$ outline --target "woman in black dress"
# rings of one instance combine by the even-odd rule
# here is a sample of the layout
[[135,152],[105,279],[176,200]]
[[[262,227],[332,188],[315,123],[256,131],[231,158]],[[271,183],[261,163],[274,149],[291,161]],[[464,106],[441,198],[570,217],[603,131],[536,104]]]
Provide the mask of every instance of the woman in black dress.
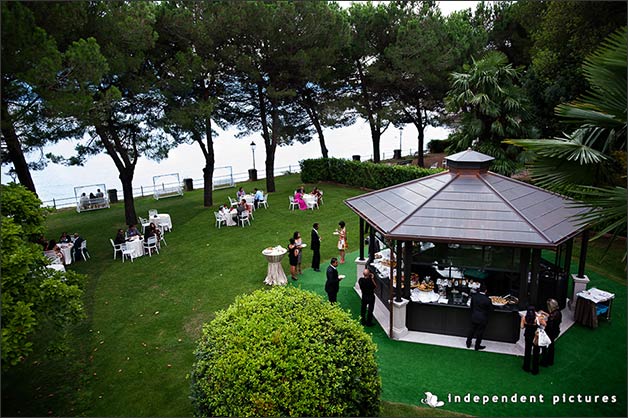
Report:
[[299,249],[295,242],[295,238],[290,238],[289,241],[290,243],[288,247],[289,260],[291,277],[294,281],[298,280],[296,277],[296,268],[298,261]]
[[542,347],[542,357],[540,362],[541,366],[547,367],[554,364],[555,342],[560,333],[560,325],[562,320],[562,316],[558,302],[554,299],[551,298],[547,300],[547,307],[549,312],[547,321],[545,328],[545,330],[551,341],[551,344],[547,347]]
[[[538,324],[536,312],[534,306],[528,306],[526,314],[521,320],[521,327],[524,331],[525,347],[524,354],[523,371],[530,372],[535,375],[539,373],[539,359],[540,347],[534,343],[535,334],[539,326]],[[532,368],[530,365],[532,359]]]

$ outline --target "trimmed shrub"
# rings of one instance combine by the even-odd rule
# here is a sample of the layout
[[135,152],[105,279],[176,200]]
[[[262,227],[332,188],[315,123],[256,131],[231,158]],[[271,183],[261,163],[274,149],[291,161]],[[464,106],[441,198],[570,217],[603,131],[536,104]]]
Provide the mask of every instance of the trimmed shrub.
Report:
[[331,158],[300,160],[302,183],[315,183],[321,181],[330,181],[357,187],[362,187],[370,189],[380,189],[437,173],[443,169],[436,169],[422,168],[414,166],[390,165]]
[[249,295],[241,296],[227,310],[218,312],[214,321],[204,325],[191,375],[193,404],[196,416],[378,416],[381,383],[375,358],[376,347],[371,338],[346,311],[323,300],[319,295],[291,287],[277,287],[270,290],[259,290]]

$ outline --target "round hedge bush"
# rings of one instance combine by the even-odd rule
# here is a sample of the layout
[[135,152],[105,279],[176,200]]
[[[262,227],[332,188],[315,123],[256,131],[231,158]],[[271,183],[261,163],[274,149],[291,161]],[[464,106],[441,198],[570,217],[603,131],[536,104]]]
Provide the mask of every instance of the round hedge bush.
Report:
[[196,415],[201,416],[377,416],[379,412],[380,379],[375,358],[376,347],[371,338],[346,311],[325,301],[317,294],[290,287],[277,287],[270,290],[260,290],[245,296],[241,296],[225,311],[220,311],[212,322],[204,325],[191,375],[192,397]]

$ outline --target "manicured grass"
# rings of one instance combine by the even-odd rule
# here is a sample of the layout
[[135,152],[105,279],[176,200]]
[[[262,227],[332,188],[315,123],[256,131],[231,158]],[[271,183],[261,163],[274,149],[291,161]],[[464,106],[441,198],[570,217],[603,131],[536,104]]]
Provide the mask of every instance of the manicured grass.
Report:
[[[322,241],[323,270],[327,265],[329,258],[336,255],[334,230],[341,219],[346,221],[351,253],[339,270],[348,277],[342,282],[338,303],[359,318],[359,298],[352,288],[355,283],[355,258],[357,254],[358,218],[341,201],[364,192],[359,190],[331,184],[318,185],[325,191],[325,203],[319,211],[288,211],[288,196],[301,182],[297,175],[277,177],[277,191],[269,196],[270,208],[257,210],[251,227],[215,228],[213,210],[202,207],[202,191],[188,192],[185,196],[157,201],[147,198],[136,200],[137,215],[144,216],[153,208],[171,215],[174,227],[159,255],[136,259],[134,263],[113,260],[109,239],[124,222],[122,204],[115,204],[111,209],[78,214],[72,211],[61,211],[48,218],[49,237],[58,237],[62,231],[79,232],[87,241],[92,259],[70,267],[89,276],[85,300],[88,318],[72,331],[69,348],[61,358],[48,356],[41,349],[19,367],[2,376],[2,415],[173,416],[192,416],[187,375],[194,360],[193,353],[202,324],[212,320],[216,311],[228,307],[237,295],[266,287],[263,283],[267,264],[260,250],[279,244],[286,246],[294,230],[299,230],[308,244],[312,222],[319,222]],[[391,341],[379,327],[366,328],[378,346],[378,361],[383,383],[383,416],[430,416],[457,413],[488,416],[620,416],[626,412],[626,283],[611,280],[595,271],[588,271],[592,284],[617,294],[611,323],[602,321],[596,330],[575,326],[557,342],[557,364],[535,376],[522,373],[520,358],[496,354]],[[446,402],[448,394],[464,395],[471,394],[584,394],[617,395],[617,402],[605,404],[551,404],[551,399],[542,404],[478,404]],[[324,295],[324,272],[316,273],[308,268],[312,252],[305,248],[303,261],[305,274],[290,284]],[[447,403],[442,409],[420,408],[425,391],[431,391]],[[226,202],[236,189],[215,191],[216,204]],[[243,184],[247,191],[255,187],[266,189],[263,181]],[[284,260],[284,270],[288,271],[287,256]]]

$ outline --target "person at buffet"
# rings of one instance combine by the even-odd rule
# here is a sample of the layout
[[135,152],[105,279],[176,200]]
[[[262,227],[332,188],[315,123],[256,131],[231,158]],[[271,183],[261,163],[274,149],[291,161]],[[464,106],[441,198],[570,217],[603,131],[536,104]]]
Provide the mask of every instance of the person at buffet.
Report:
[[118,229],[116,236],[114,239],[114,244],[118,245],[119,244],[123,244],[126,242],[126,238],[124,230],[120,228],[121,229]]
[[339,225],[339,229],[337,230],[338,234],[338,240],[337,247],[339,251],[340,259],[341,264],[345,263],[345,258],[346,250],[348,247],[347,239],[346,226],[345,222],[341,220],[338,225]]
[[71,243],[72,241],[69,235],[67,232],[63,232],[60,237],[59,242],[60,243]]
[[375,302],[375,290],[377,287],[374,274],[366,267],[363,272],[363,276],[358,281],[362,294],[361,307],[361,324],[369,327],[374,325],[373,320],[373,314]]
[[246,194],[246,193],[243,188],[244,187],[240,187],[236,193],[237,201],[240,201]]
[[467,348],[471,348],[472,340],[475,336],[476,340],[475,345],[475,351],[487,348],[481,344],[484,332],[488,323],[489,315],[493,310],[493,306],[491,300],[486,294],[487,289],[485,284],[483,282],[479,289],[480,290],[471,296],[471,327],[466,342]]
[[547,347],[541,347],[541,356],[540,365],[544,367],[552,366],[554,364],[555,346],[555,340],[560,334],[560,325],[562,321],[562,314],[559,308],[558,302],[554,299],[551,298],[547,300],[547,306],[549,313],[542,311],[540,312],[547,318],[546,321],[545,330],[552,343]]
[[263,191],[256,188],[255,187],[254,201],[254,205],[256,209],[259,207],[259,202],[263,200],[264,200],[264,196]]
[[296,277],[296,270],[298,262],[298,256],[300,252],[298,247],[295,242],[295,238],[290,238],[289,241],[288,252],[289,256],[290,272],[292,280],[294,281],[298,280]]
[[302,188],[299,189],[298,188],[294,196],[294,201],[299,205],[299,209],[302,210],[307,210],[307,203],[304,201],[303,196]]
[[318,223],[314,223],[312,228],[311,235],[310,245],[313,252],[312,261],[312,267],[315,272],[320,272],[320,243],[321,239],[318,232],[319,225]]
[[326,272],[326,277],[325,290],[328,295],[328,299],[330,303],[336,303],[340,280],[337,269],[338,263],[337,258],[333,257],[331,260]]
[[297,247],[299,251],[298,253],[296,270],[297,274],[302,274],[301,262],[302,260],[302,239],[301,234],[297,231],[295,231],[293,235],[294,240]]
[[530,372],[535,375],[539,373],[539,359],[540,347],[534,343],[535,336],[542,320],[538,317],[534,306],[530,305],[527,309],[526,314],[521,319],[521,328],[524,329],[524,338],[525,342],[524,353],[524,359],[522,369],[527,372]]

